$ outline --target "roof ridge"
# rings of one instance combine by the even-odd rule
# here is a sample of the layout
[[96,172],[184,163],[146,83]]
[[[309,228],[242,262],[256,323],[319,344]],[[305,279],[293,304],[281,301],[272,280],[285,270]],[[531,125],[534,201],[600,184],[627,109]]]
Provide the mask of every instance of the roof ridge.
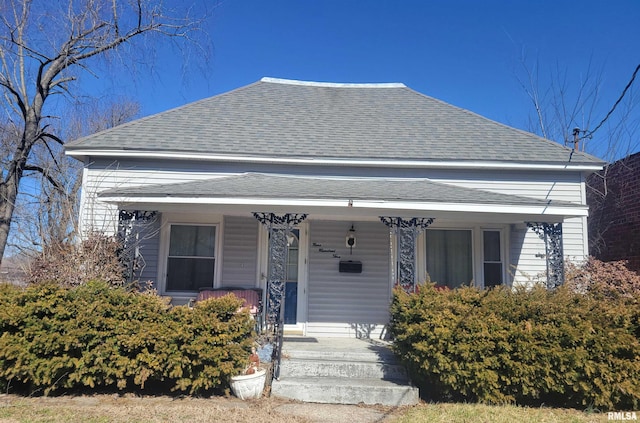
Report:
[[264,77],[259,81],[269,83],[274,83],[292,85],[339,88],[406,88],[406,85],[402,83],[342,83],[328,82],[308,81],[288,79],[268,77]]

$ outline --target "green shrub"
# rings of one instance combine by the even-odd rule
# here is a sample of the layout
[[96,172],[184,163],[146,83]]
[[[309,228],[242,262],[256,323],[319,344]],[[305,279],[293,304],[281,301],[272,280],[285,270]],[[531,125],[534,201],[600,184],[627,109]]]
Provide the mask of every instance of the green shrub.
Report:
[[391,332],[395,339],[394,349],[408,366],[417,383],[441,398],[453,398],[491,403],[545,404],[578,407],[595,407],[603,409],[636,409],[640,407],[640,343],[638,336],[640,304],[638,295],[622,302],[576,293],[564,287],[553,291],[537,288],[530,290],[501,288],[484,291],[468,287],[451,291],[435,289],[432,284],[426,284],[413,295],[395,290],[391,310]]
[[174,390],[193,393],[226,387],[228,378],[242,368],[252,345],[252,323],[247,312],[237,312],[242,301],[232,296],[204,301],[191,308],[185,306],[169,307],[168,300],[151,293],[134,293],[99,282],[92,282],[70,289],[63,288],[58,285],[36,285],[23,290],[8,286],[0,287],[0,387],[6,389],[12,386],[34,392],[41,390],[46,394],[61,389],[112,387],[120,389],[144,389],[152,383],[168,384]]

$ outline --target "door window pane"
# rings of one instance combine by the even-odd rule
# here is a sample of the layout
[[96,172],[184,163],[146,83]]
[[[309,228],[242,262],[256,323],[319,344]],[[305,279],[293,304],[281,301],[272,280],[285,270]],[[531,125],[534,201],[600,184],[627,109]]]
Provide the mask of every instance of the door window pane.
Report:
[[473,278],[472,263],[472,236],[470,230],[439,230],[431,229],[427,231],[426,241],[427,271],[431,280],[439,285],[443,285],[452,288],[470,284]]

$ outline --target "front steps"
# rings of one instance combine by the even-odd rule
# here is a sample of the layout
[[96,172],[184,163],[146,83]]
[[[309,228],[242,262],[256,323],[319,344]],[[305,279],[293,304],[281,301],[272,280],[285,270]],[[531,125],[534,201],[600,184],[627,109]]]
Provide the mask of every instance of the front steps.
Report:
[[397,363],[391,350],[385,345],[365,340],[341,338],[285,337],[279,380],[272,380],[271,395],[309,402],[343,404],[379,404],[391,406],[410,405],[419,402],[418,389],[412,386],[403,367]]

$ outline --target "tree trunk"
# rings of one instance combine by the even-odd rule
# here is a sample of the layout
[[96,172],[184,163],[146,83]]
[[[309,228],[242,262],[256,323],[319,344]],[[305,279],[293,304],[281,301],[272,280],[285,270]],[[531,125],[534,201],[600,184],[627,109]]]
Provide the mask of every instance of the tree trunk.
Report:
[[16,180],[15,173],[8,175],[6,180],[0,184],[0,265],[1,265],[7,242],[12,218],[15,207],[15,204],[17,196],[18,181]]
[[11,225],[13,215],[15,208],[19,185],[23,176],[28,157],[34,144],[38,139],[39,115],[36,115],[33,109],[29,109],[26,114],[24,129],[21,140],[13,156],[7,171],[4,181],[0,182],[0,266],[4,256]]

